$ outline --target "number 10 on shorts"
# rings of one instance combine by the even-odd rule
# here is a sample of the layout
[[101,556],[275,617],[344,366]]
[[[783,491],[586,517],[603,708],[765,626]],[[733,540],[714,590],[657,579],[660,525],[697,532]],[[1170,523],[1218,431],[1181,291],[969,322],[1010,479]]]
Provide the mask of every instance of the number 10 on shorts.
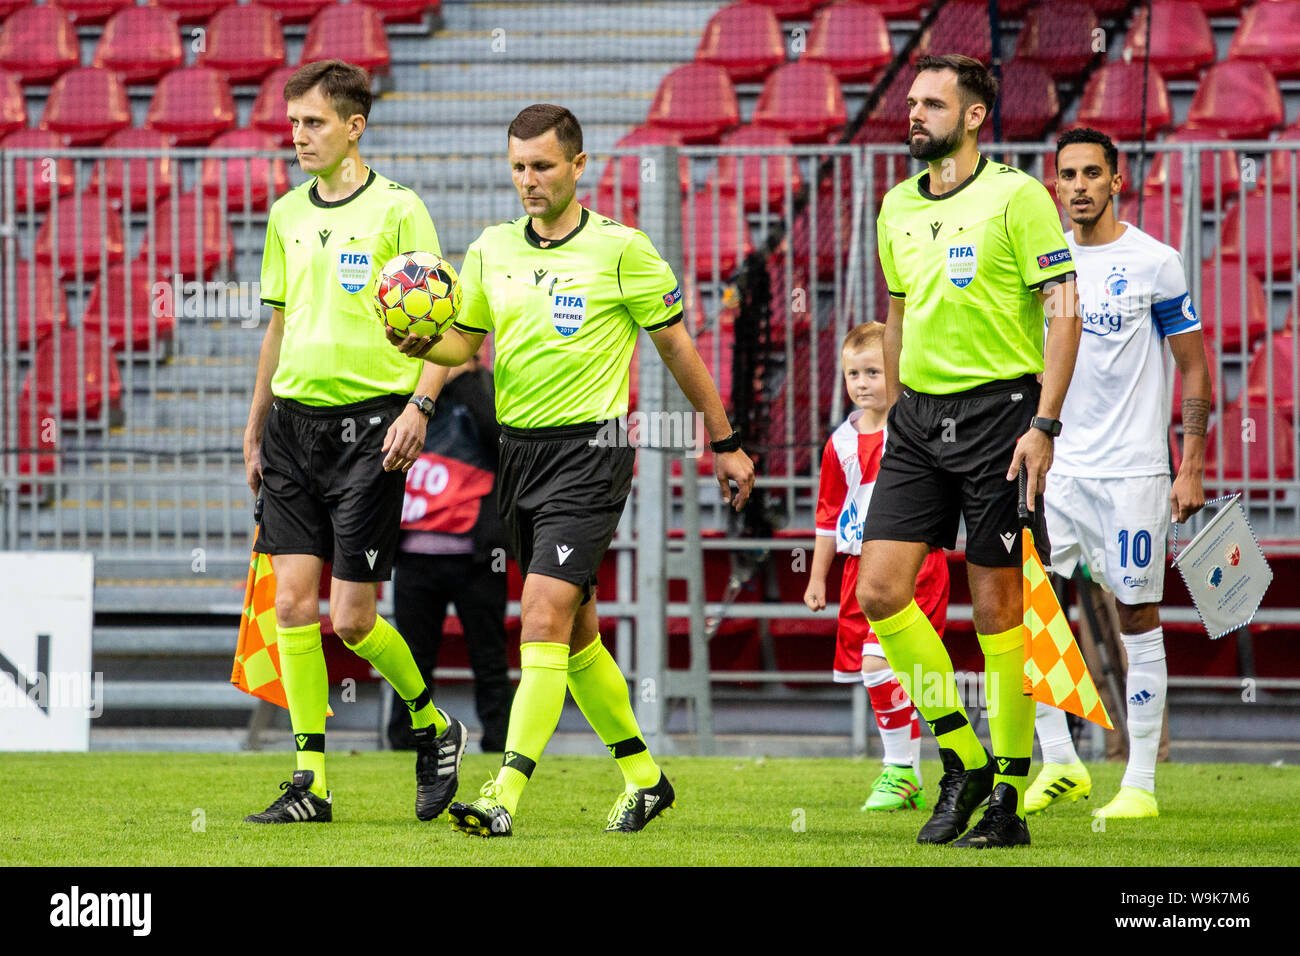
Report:
[[1141,568],[1147,567],[1151,561],[1152,542],[1150,532],[1146,530],[1142,530],[1131,536],[1132,545],[1131,552],[1129,547],[1130,537],[1130,532],[1126,529],[1118,532],[1118,538],[1120,561],[1120,567],[1128,567],[1130,555],[1134,566]]

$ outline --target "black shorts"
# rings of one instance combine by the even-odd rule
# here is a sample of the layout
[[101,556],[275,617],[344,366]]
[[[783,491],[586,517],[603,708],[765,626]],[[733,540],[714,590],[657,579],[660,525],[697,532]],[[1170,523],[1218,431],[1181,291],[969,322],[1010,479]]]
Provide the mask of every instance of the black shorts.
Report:
[[275,398],[262,435],[263,515],[255,551],[268,554],[311,554],[333,562],[332,576],[344,581],[377,582],[389,579],[398,542],[406,476],[401,470],[384,472],[382,444],[389,428],[404,410],[408,397],[394,394],[344,406],[317,407]]
[[[1031,374],[1015,380],[986,383],[968,391],[939,396],[920,393],[905,387],[888,415],[886,445],[864,525],[864,540],[916,541],[947,549],[954,549],[960,517],[966,524],[966,556],[969,563],[995,568],[1021,565],[1018,482],[1006,480],[1017,440],[1026,432],[1037,408],[1040,386]],[[1050,549],[1041,494],[1035,500],[1033,531],[1036,547],[1045,564],[1050,564]]]
[[590,598],[596,585],[597,571],[616,530],[630,489],[636,448],[594,443],[605,422],[549,428],[523,429],[502,425],[498,479],[498,502],[507,538],[524,576],[535,573],[567,581],[580,587],[584,605]]

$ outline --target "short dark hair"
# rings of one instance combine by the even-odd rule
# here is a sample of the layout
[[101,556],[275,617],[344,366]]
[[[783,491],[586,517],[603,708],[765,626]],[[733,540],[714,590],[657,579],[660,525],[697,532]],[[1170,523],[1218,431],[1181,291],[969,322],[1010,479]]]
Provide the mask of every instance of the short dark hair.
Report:
[[977,100],[984,104],[990,115],[999,92],[999,82],[979,60],[960,54],[921,56],[916,63],[917,74],[927,70],[950,70],[956,73],[958,88],[961,94],[963,111]]
[[543,135],[550,130],[555,130],[557,139],[567,159],[571,160],[583,150],[582,129],[576,117],[566,107],[550,104],[533,104],[519,112],[508,128],[508,136],[526,140]]
[[372,103],[369,74],[362,68],[340,60],[327,60],[306,64],[293,73],[285,84],[283,94],[287,102],[301,97],[319,85],[323,93],[343,120],[358,113],[367,119]]
[[1112,175],[1118,173],[1118,152],[1117,148],[1109,136],[1098,130],[1087,127],[1082,127],[1065,131],[1058,139],[1056,143],[1056,159],[1059,165],[1059,155],[1064,147],[1074,144],[1093,144],[1101,146]]

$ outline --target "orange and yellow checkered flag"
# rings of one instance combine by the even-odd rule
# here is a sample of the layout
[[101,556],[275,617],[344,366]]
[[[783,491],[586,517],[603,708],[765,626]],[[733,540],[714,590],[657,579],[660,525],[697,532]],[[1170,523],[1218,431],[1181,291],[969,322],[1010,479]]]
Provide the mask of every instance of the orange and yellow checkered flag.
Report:
[[1030,515],[1025,500],[1025,472],[1021,470],[1020,516],[1024,525],[1021,536],[1023,577],[1022,597],[1024,638],[1024,693],[1038,701],[1074,714],[1109,729],[1114,729],[1038,554],[1029,522]]

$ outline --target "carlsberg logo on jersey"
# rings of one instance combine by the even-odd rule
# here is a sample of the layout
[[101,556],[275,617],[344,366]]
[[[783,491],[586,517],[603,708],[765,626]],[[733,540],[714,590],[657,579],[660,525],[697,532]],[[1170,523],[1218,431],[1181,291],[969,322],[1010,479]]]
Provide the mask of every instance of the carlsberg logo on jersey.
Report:
[[367,286],[371,277],[371,254],[367,252],[339,252],[337,264],[337,274],[339,282],[348,293],[354,294]]
[[554,295],[552,307],[552,324],[562,337],[570,337],[580,329],[585,319],[586,307],[586,295],[566,294]]
[[957,244],[949,246],[947,260],[947,274],[952,284],[958,288],[966,288],[973,280],[977,271],[977,263],[976,250],[974,244]]

